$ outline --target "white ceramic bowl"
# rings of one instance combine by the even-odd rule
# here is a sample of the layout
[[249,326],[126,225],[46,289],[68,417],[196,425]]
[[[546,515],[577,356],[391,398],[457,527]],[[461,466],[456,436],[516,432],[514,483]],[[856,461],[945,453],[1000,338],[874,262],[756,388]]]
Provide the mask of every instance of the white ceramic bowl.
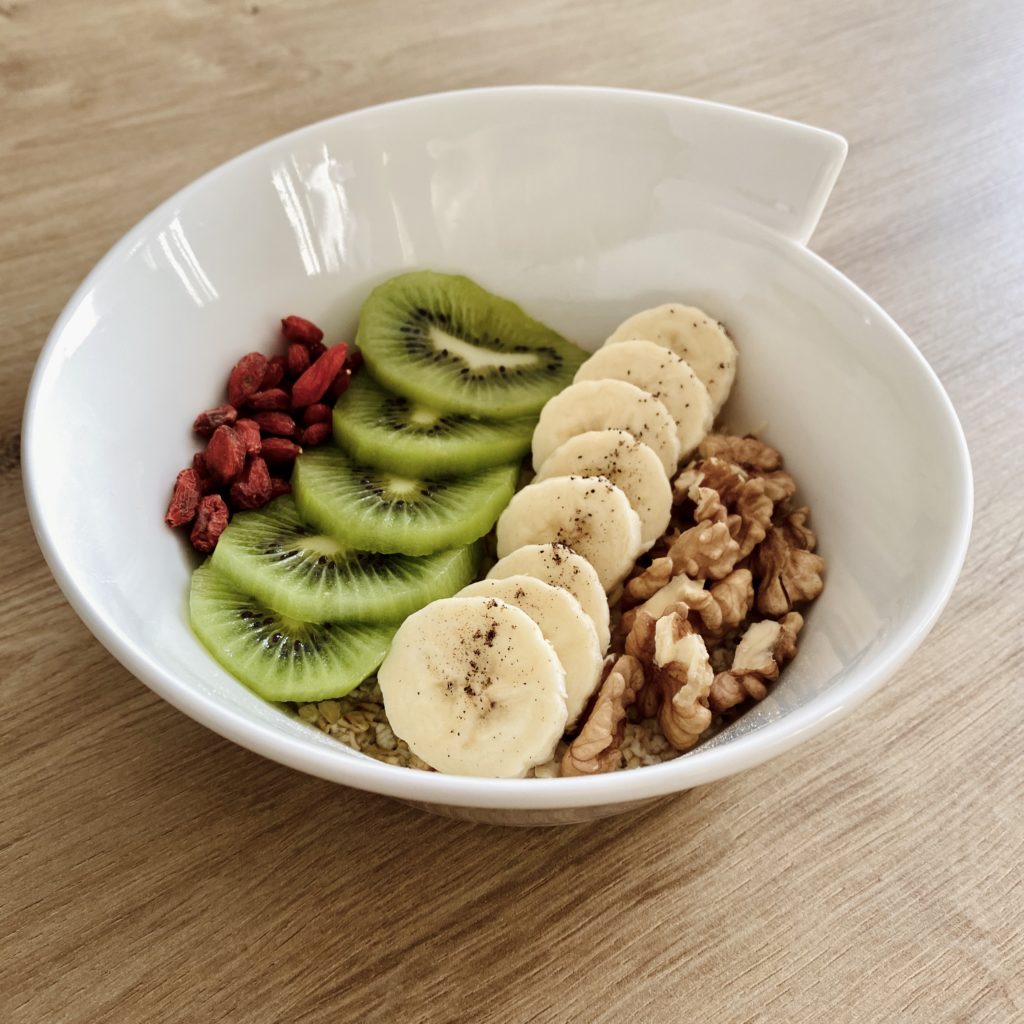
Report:
[[[846,144],[836,135],[762,115],[671,96],[595,89],[524,87],[428,96],[361,111],[308,127],[255,149],[210,173],[153,211],[107,254],[68,303],[40,356],[24,416],[24,473],[31,515],[45,556],[67,597],[92,631],[125,666],[176,707],[217,732],[259,753],[314,775],[458,816],[519,824],[575,821],[615,812],[731,774],[779,754],[838,720],[889,678],[926,636],[952,590],[964,556],[971,519],[972,483],[966,446],[953,409],[934,374],[900,328],[853,284],[805,248],[845,156]],[[626,314],[674,298],[697,304],[728,324],[741,350],[739,382],[727,416],[740,428],[763,424],[802,486],[828,563],[827,588],[808,616],[799,655],[770,696],[711,742],[668,764],[592,778],[505,781],[454,777],[387,766],[353,752],[252,694],[214,663],[189,631],[185,608],[192,557],[161,521],[171,482],[196,447],[189,427],[195,411],[218,401],[227,370],[244,350],[272,346],[278,317],[294,312],[316,319],[334,338],[351,336],[361,301],[375,283],[412,267],[465,272],[586,346],[595,347]]]

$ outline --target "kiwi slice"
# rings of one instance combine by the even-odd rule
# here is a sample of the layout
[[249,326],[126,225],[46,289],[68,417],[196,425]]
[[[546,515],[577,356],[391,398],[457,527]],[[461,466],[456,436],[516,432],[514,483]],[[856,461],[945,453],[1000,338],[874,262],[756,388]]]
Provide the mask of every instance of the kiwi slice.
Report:
[[261,510],[237,514],[220,537],[211,563],[231,582],[283,616],[308,622],[337,621],[397,621],[436,599],[450,596],[475,578],[480,553],[478,547],[466,546],[419,557],[351,550],[303,523],[291,497],[281,497]]
[[433,408],[473,416],[503,419],[538,413],[547,400],[568,385],[587,354],[508,300],[492,294],[465,277],[420,271],[399,275],[378,286],[365,301],[360,312],[357,342],[374,376],[390,390]]
[[418,478],[396,475],[355,461],[333,445],[305,452],[296,462],[292,478],[293,493],[300,515],[315,527],[350,548],[366,551],[420,555],[468,544],[488,532],[513,495],[520,464],[506,464],[457,478]]
[[375,671],[385,656],[399,623],[384,624],[338,623],[307,623],[280,615],[238,589],[207,560],[193,573],[190,600],[190,617],[193,630],[218,663],[260,696],[270,701],[311,701],[346,695]]
[[394,473],[413,477],[458,475],[522,458],[529,449],[537,418],[532,415],[503,420],[479,419],[441,411],[385,390],[367,372],[355,376],[351,385],[334,407],[334,438],[356,461],[368,463]]

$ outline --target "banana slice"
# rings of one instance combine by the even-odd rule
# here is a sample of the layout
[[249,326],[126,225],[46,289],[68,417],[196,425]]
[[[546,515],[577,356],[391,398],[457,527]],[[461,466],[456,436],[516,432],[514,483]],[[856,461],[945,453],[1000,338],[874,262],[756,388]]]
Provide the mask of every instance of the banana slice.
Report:
[[582,364],[574,379],[574,384],[586,380],[617,379],[636,385],[663,403],[676,422],[681,458],[687,458],[711,429],[714,417],[711,400],[707,389],[686,362],[669,349],[647,340],[629,340],[599,349]]
[[625,320],[606,341],[605,346],[633,339],[647,339],[667,348],[686,361],[706,387],[711,397],[713,412],[716,417],[727,399],[735,379],[738,355],[734,344],[722,325],[696,307],[673,303],[642,311]]
[[568,592],[527,575],[517,575],[501,579],[485,579],[469,585],[458,593],[456,597],[485,597],[496,598],[523,610],[536,622],[545,638],[552,646],[565,672],[565,685],[567,696],[567,729],[573,726],[599,683],[603,668],[603,656],[595,627],[576,599]]
[[623,430],[587,431],[568,440],[547,458],[537,472],[537,482],[558,475],[577,474],[588,476],[603,476],[622,489],[640,518],[643,551],[649,550],[668,527],[672,506],[672,489],[662,470],[660,460],[651,448]]
[[603,477],[561,476],[528,485],[515,495],[497,521],[497,552],[500,559],[525,544],[555,542],[567,544],[593,565],[606,592],[624,580],[642,550],[640,519],[622,490]]
[[530,768],[551,760],[567,721],[565,673],[553,649],[531,617],[520,609],[495,598],[458,597],[435,601],[407,618],[398,630],[378,675],[386,713],[395,735],[403,739],[417,756],[441,772],[474,776],[512,778],[523,777]]
[[658,456],[667,475],[675,476],[680,455],[676,424],[665,406],[641,388],[622,380],[591,380],[571,385],[549,400],[543,408],[533,435],[532,446],[534,467],[539,467],[556,448],[575,435],[592,430],[623,429],[653,449]]
[[563,588],[573,595],[594,624],[602,652],[606,651],[610,642],[610,616],[608,600],[595,569],[587,560],[565,545],[548,543],[524,545],[498,561],[488,573],[489,579],[503,579],[520,574],[530,576],[552,585]]

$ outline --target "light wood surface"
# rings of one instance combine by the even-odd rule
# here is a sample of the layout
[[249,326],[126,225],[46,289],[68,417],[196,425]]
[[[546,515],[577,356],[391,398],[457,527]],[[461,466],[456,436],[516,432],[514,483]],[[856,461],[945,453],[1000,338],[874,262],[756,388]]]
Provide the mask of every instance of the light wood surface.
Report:
[[[7,1022],[290,1021],[642,1022],[1009,1022],[1024,1019],[1024,600],[1024,475],[1021,470],[1024,369],[1024,6],[1017,0],[870,2],[518,2],[513,4],[284,0],[0,0],[0,518],[5,566],[0,630],[4,707],[0,728],[0,1020]],[[977,483],[977,522],[965,572],[950,606],[923,648],[878,697],[825,735],[760,768],[629,816],[561,830],[506,830],[447,821],[297,774],[225,742],[162,703],[107,655],[67,606],[43,564],[26,517],[19,473],[19,421],[30,372],[44,337],[78,281],[117,238],[159,200],[227,157],[303,123],[383,100],[442,89],[530,81],[607,84],[691,94],[805,120],[846,134],[851,154],[812,246],[878,299],[912,335],[950,392],[971,444]]]

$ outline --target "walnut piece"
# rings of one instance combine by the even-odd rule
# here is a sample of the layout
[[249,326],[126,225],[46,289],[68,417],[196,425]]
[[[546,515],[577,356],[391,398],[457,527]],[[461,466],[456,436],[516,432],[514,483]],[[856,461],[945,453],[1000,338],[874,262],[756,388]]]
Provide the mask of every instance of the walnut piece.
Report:
[[739,543],[733,536],[729,525],[725,522],[701,523],[683,532],[669,550],[667,557],[672,564],[675,573],[682,573],[696,579],[710,578],[721,579],[731,571],[741,556]]
[[789,513],[780,525],[791,546],[799,547],[809,551],[814,551],[817,544],[816,533],[806,524],[809,517],[809,509],[806,505]]
[[782,470],[769,473],[758,474],[758,478],[764,482],[766,495],[773,503],[778,504],[792,497],[796,490],[796,483],[790,474]]
[[[674,577],[642,604],[623,613],[619,627],[626,638],[625,650],[647,664],[652,650],[654,622],[674,611],[686,616],[708,645],[713,646],[745,620],[755,600],[751,571],[744,568],[735,570],[706,590],[704,583],[682,575]],[[640,627],[636,628],[641,615],[645,618]]]
[[796,639],[805,621],[799,613],[790,612],[781,621],[765,620],[752,624],[745,632],[736,650],[731,669],[715,675],[708,697],[709,708],[717,715],[749,699],[761,700],[768,694],[766,683],[777,680],[782,667],[796,655]]
[[[764,481],[764,493],[774,504],[778,504],[795,494],[796,485],[791,475],[784,470],[782,458],[778,451],[753,437],[740,437],[718,434],[707,435],[698,448],[698,457],[703,460],[730,463],[750,476]],[[712,485],[705,479],[705,486]]]
[[[745,620],[754,603],[753,577],[749,569],[737,569],[711,587],[709,592],[720,612],[720,624],[713,630],[709,631],[711,636],[716,639],[736,628]],[[707,632],[704,639],[708,638]]]
[[645,680],[643,668],[638,660],[628,655],[623,655],[612,664],[600,688],[594,705],[584,725],[563,756],[561,766],[562,776],[591,775],[615,770],[621,765],[620,749],[624,733],[627,708],[632,705]]
[[640,606],[624,613],[621,620],[622,628],[627,634],[632,630],[637,617],[641,612],[651,619],[656,620],[674,611],[687,616],[690,622],[706,641],[716,642],[741,623],[748,614],[754,599],[752,576],[747,568],[732,571],[729,576],[706,589],[703,582],[691,579],[684,575],[675,577]]
[[744,437],[722,434],[707,434],[698,447],[698,455],[702,458],[720,458],[750,470],[773,471],[782,468],[782,457],[777,450],[749,435]]
[[790,612],[795,604],[816,598],[823,590],[824,559],[812,552],[816,542],[815,534],[806,526],[808,508],[800,508],[789,514],[780,525],[771,527],[752,556],[751,567],[760,581],[757,594],[757,607],[762,614],[778,617]]
[[707,698],[714,680],[714,675],[703,639],[694,630],[686,618],[677,612],[661,617],[656,624],[655,663],[661,698],[658,720],[665,737],[675,749],[682,751],[692,748],[711,724],[712,714],[707,705]]
[[628,625],[624,645],[625,653],[644,664],[649,664],[653,662],[656,619],[642,610],[638,610],[634,613],[626,613],[633,617]]
[[758,478],[751,478],[743,482],[738,490],[732,507],[736,510],[728,519],[731,534],[738,546],[740,559],[744,558],[752,552],[756,546],[762,542],[771,523],[775,503],[766,493],[765,480]]
[[[679,570],[698,577],[721,578],[731,572],[737,561],[747,556],[763,540],[774,511],[774,499],[767,493],[782,494],[786,490],[779,481],[773,481],[771,486],[762,478],[748,474],[741,466],[713,456],[690,465],[675,479],[674,492],[677,503],[687,499],[695,504],[693,515],[697,525],[683,533],[668,552]],[[704,537],[700,537],[702,524],[713,523],[719,528],[714,538],[720,543],[717,562],[710,564],[709,555],[705,554],[706,566],[696,559],[691,549],[696,547],[698,553],[703,553],[709,545],[708,527],[703,528]],[[727,546],[721,524],[725,525],[734,544]],[[687,565],[682,564],[686,558],[691,559]]]
[[660,590],[674,576],[674,564],[672,559],[668,556],[654,559],[651,565],[628,581],[624,590],[624,598],[627,604],[635,604],[645,601]]
[[[690,608],[705,611],[709,604],[713,604],[709,591],[705,590],[703,583],[686,575],[680,575],[674,577],[637,609],[645,611],[656,620],[665,614],[675,605],[682,603]],[[716,607],[711,614],[717,614]]]
[[655,618],[641,610],[633,612],[627,612],[623,618],[623,625],[628,630],[625,640],[625,653],[637,659],[645,676],[645,682],[636,695],[637,710],[641,718],[651,718],[656,715],[660,699],[653,668],[655,645]]

